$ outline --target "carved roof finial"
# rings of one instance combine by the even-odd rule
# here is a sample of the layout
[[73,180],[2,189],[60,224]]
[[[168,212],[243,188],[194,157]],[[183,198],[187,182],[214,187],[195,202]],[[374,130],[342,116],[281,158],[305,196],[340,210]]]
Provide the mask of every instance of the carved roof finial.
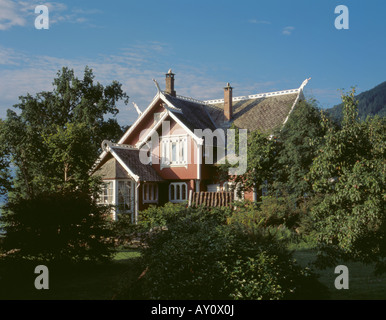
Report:
[[139,116],[142,114],[142,113],[138,106],[134,101],[133,103],[134,107],[136,110]]
[[152,79],[155,84],[158,91],[159,92],[161,92],[161,90],[158,83],[155,79]]
[[307,84],[309,81],[310,79],[311,81],[311,77],[309,78],[304,80],[300,87],[300,90],[304,90],[303,89]]

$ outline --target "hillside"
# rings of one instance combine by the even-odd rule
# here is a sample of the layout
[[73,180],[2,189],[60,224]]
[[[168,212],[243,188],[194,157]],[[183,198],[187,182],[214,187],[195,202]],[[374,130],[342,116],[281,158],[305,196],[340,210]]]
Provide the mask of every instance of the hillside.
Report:
[[[373,116],[377,115],[382,116],[386,116],[386,81],[371,89],[367,91],[363,92],[356,96],[356,99],[359,101],[358,108],[359,117],[363,120],[368,116]],[[339,104],[327,110],[329,114],[340,122],[342,118],[342,111],[343,105]]]

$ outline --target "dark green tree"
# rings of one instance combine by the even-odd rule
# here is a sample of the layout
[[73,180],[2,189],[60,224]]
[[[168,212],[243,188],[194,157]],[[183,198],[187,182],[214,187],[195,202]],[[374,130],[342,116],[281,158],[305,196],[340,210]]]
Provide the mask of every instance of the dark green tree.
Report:
[[119,137],[122,131],[116,119],[108,118],[108,116],[115,116],[118,112],[117,103],[122,99],[126,104],[128,100],[127,94],[122,91],[121,84],[115,81],[106,86],[94,82],[94,76],[91,69],[85,67],[83,79],[79,79],[74,75],[74,71],[66,68],[59,71],[53,83],[53,90],[48,92],[41,92],[33,96],[29,94],[20,97],[20,103],[13,107],[19,112],[8,110],[2,134],[6,137],[6,145],[7,151],[16,169],[15,190],[16,196],[30,197],[44,190],[50,190],[59,188],[79,186],[74,181],[83,182],[86,178],[86,174],[99,154],[101,142],[105,139],[115,140]]
[[[239,143],[240,136],[239,129],[233,123],[230,129],[235,130],[235,139],[227,142],[227,156],[226,163],[219,166],[218,173],[221,181],[230,179],[243,185],[242,189],[250,191],[254,190],[260,194],[261,189],[266,186],[265,182],[267,181],[271,182],[275,168],[275,159],[279,146],[277,143],[277,137],[257,130],[256,131],[247,133],[247,145]],[[229,168],[240,166],[240,163],[232,164],[228,162],[229,153],[231,153],[234,152],[239,157],[243,155],[247,155],[247,165],[244,173],[236,176],[229,176]]]
[[295,203],[301,202],[304,196],[310,196],[312,189],[311,183],[306,178],[312,164],[314,158],[317,154],[318,149],[323,142],[325,131],[321,124],[321,115],[316,105],[316,101],[302,101],[296,107],[282,130],[278,134],[281,146],[277,156],[277,163],[275,175],[275,188],[281,192],[291,197]]
[[64,257],[77,261],[83,259],[101,259],[108,256],[110,244],[104,241],[110,234],[107,224],[108,216],[106,207],[98,207],[95,203],[101,184],[100,178],[91,176],[89,172],[101,151],[101,142],[105,139],[115,140],[123,133],[114,116],[119,112],[117,105],[119,101],[128,102],[128,96],[122,91],[121,84],[115,81],[106,86],[94,81],[93,71],[86,66],[82,80],[75,77],[73,69],[63,68],[54,80],[52,91],[41,92],[33,96],[29,94],[20,97],[20,103],[14,106],[16,110],[8,110],[6,120],[0,124],[2,160],[5,166],[14,165],[16,175],[11,184],[4,186],[8,192],[8,200],[2,218],[6,232],[3,249],[9,250],[14,249],[21,258],[43,258],[49,260],[60,260]]
[[271,135],[259,131],[255,131],[248,134],[247,156],[247,169],[245,174],[240,178],[247,190],[254,190],[260,195],[263,187],[265,188],[269,186],[273,181],[276,168],[277,156],[280,146],[277,140],[277,136]]
[[46,262],[55,262],[66,263],[86,261],[104,261],[109,259],[114,250],[110,239],[113,234],[111,225],[106,218],[109,212],[109,207],[99,206],[88,194],[81,191],[61,191],[59,192],[44,192],[29,199],[19,198],[8,202],[4,207],[4,214],[0,219],[5,226],[6,235],[3,240],[2,247],[4,251],[8,252],[7,259],[22,260],[34,260]]
[[4,121],[0,119],[0,196],[1,196],[5,195],[10,188],[11,187],[10,166],[10,160],[9,155],[7,151],[6,144],[6,135],[4,134],[5,130],[5,125]]
[[325,143],[321,148],[311,167],[309,176],[311,180],[314,192],[322,195],[322,200],[312,209],[315,226],[318,232],[318,240],[322,250],[320,262],[336,263],[334,258],[341,257],[354,259],[366,262],[376,262],[378,271],[385,271],[386,246],[385,241],[386,232],[385,197],[385,124],[384,119],[376,118],[361,122],[358,117],[357,102],[354,96],[355,88],[350,94],[342,94],[342,100],[344,105],[342,127],[337,129],[329,125],[325,139]]

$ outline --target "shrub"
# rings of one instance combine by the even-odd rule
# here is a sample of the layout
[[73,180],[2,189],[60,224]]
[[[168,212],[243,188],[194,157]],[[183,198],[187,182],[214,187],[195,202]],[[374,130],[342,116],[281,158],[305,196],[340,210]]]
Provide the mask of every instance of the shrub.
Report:
[[[270,233],[263,230],[250,234],[238,225],[231,222],[232,210],[214,208],[208,209],[201,207],[195,209],[190,208],[178,210],[179,215],[166,219],[167,229],[156,233],[149,241],[149,247],[143,251],[142,261],[144,272],[141,282],[142,298],[153,299],[280,299],[297,297],[307,285],[316,281],[310,272],[300,267],[292,260],[291,255]],[[265,229],[260,224],[255,229]]]
[[6,233],[2,246],[5,251],[14,251],[9,257],[26,259],[41,260],[46,262],[53,261],[64,262],[106,260],[110,258],[113,252],[113,243],[108,240],[113,234],[108,221],[109,208],[98,206],[90,196],[80,192],[60,192],[44,193],[29,199],[20,198],[9,201],[4,208],[4,214],[1,219],[4,223]]
[[168,202],[163,207],[151,206],[147,209],[140,212],[139,219],[139,225],[145,230],[149,230],[153,228],[166,226],[167,222],[168,221],[175,218],[178,218],[185,209],[185,206],[181,204],[175,204]]

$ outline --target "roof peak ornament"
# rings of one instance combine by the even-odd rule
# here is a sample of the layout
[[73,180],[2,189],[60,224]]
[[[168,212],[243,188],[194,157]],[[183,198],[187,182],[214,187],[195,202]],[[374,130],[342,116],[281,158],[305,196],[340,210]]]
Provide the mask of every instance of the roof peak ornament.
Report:
[[158,83],[155,79],[152,79],[155,84],[156,87],[159,94],[161,91],[161,90]]
[[106,152],[110,152],[109,151],[112,146],[112,142],[109,140],[103,140],[101,146],[102,150]]
[[303,89],[307,84],[309,81],[310,79],[311,81],[311,77],[309,77],[309,78],[304,80],[299,89],[302,90],[303,90]]
[[139,108],[137,104],[134,102],[132,102],[134,106],[134,107],[136,110],[138,114],[139,117],[142,113],[142,112]]

